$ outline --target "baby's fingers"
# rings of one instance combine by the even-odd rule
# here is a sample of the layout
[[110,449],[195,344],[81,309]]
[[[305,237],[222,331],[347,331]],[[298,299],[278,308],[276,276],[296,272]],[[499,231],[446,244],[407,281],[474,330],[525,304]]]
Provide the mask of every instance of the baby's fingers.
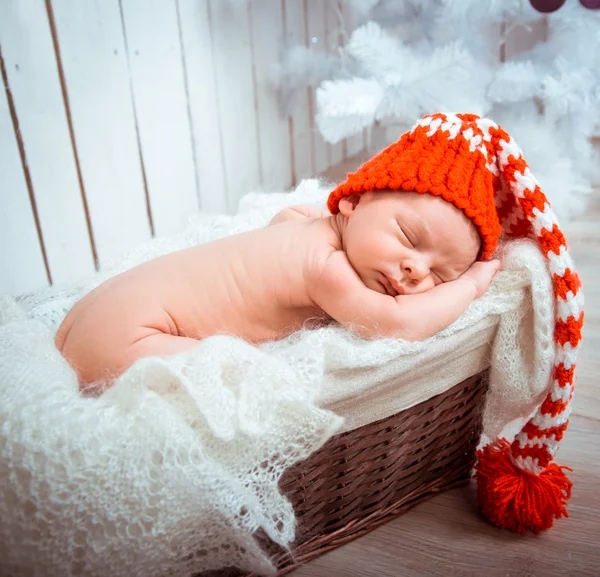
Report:
[[486,261],[477,261],[471,265],[470,270],[471,272],[476,271],[485,271],[488,273],[492,272],[495,273],[500,269],[501,265],[501,260],[497,259]]
[[494,273],[501,269],[501,261],[498,259],[494,259],[490,261],[486,261],[486,265],[487,263],[494,271]]
[[479,298],[485,291],[489,285],[492,279],[500,267],[501,262],[497,259],[490,261],[480,261],[476,262],[462,275],[473,282],[476,288],[476,298]]

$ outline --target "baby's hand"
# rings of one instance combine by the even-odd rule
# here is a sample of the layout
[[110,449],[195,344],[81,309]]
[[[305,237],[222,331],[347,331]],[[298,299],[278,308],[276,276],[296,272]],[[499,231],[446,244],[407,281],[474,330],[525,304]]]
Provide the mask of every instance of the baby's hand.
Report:
[[469,280],[474,285],[476,292],[475,298],[482,296],[496,273],[500,268],[501,262],[497,259],[483,262],[479,261],[475,262],[460,278],[461,279]]

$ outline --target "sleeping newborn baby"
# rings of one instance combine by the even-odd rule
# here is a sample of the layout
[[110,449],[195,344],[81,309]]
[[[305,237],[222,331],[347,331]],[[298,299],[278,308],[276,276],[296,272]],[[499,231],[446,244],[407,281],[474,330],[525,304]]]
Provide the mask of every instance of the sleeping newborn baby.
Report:
[[[419,126],[354,173],[330,195],[327,212],[305,207],[286,208],[274,217],[268,226],[162,256],[110,279],[85,296],[70,310],[56,334],[56,346],[77,373],[81,387],[101,391],[140,357],[176,355],[198,345],[198,340],[217,334],[230,334],[255,344],[285,337],[298,330],[336,321],[365,338],[390,337],[417,341],[429,337],[454,322],[475,298],[483,294],[499,266],[499,262],[480,260],[491,257],[500,230],[493,201],[492,178],[481,152],[471,150],[465,140],[431,137]],[[434,185],[424,186],[423,178],[401,178],[402,174],[425,173],[426,162],[439,157],[438,148],[455,148],[451,162],[430,172]],[[488,187],[492,206],[472,208],[472,198],[483,198],[480,187]],[[452,183],[452,169],[460,166],[461,183]]]

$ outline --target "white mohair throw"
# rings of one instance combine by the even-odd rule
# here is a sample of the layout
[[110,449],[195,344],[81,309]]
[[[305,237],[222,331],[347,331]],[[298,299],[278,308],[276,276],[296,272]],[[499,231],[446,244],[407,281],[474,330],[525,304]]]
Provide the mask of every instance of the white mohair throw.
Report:
[[[547,385],[552,357],[552,297],[542,257],[532,244],[522,242],[506,248],[503,269],[485,295],[448,329],[421,344],[395,340],[365,341],[336,326],[301,331],[284,340],[255,347],[233,337],[217,336],[201,341],[193,351],[164,360],[149,358],[137,362],[99,399],[80,396],[75,375],[53,345],[55,331],[71,305],[105,279],[161,254],[263,226],[284,206],[302,203],[323,206],[330,189],[313,180],[304,181],[293,193],[249,194],[241,202],[236,216],[197,214],[182,235],[148,242],[85,284],[43,290],[19,299],[0,297],[0,559],[2,575],[182,576],[233,565],[262,574],[273,574],[274,568],[252,536],[259,527],[284,548],[294,540],[295,520],[289,501],[278,491],[278,481],[284,470],[318,449],[343,426],[343,419],[327,409],[327,386],[336,370],[381,366],[403,356],[409,359],[435,339],[448,337],[488,316],[503,315],[492,348],[492,387],[486,410],[486,428],[493,434],[512,419],[526,416]],[[534,306],[519,306],[527,297]]]

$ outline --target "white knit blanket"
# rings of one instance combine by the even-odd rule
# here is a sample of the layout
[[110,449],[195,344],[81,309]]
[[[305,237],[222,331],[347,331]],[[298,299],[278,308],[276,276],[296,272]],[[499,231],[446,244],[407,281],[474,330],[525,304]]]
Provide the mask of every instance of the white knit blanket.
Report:
[[[492,316],[503,315],[491,349],[494,385],[485,415],[494,430],[523,413],[522,407],[532,406],[547,382],[552,359],[552,300],[542,258],[534,247],[523,242],[506,251],[503,271],[485,294],[451,327],[422,344],[391,340],[363,341],[337,326],[299,332],[280,342],[254,347],[233,337],[217,336],[202,341],[194,351],[165,360],[145,358],[134,365],[100,398],[81,397],[74,374],[52,344],[55,330],[72,304],[106,278],[160,254],[262,226],[283,206],[299,203],[324,205],[329,189],[314,181],[304,181],[293,194],[247,194],[236,216],[197,215],[180,236],[148,242],[86,284],[45,290],[16,301],[8,296],[0,299],[0,550],[3,575],[180,576],[231,565],[266,575],[274,569],[251,535],[259,528],[284,547],[294,539],[295,521],[291,505],[278,491],[277,482],[285,469],[315,451],[343,425],[343,419],[324,407],[345,397],[338,372],[388,366],[401,360],[405,369],[438,339],[448,339]],[[358,381],[356,394],[363,394],[368,385]]]

